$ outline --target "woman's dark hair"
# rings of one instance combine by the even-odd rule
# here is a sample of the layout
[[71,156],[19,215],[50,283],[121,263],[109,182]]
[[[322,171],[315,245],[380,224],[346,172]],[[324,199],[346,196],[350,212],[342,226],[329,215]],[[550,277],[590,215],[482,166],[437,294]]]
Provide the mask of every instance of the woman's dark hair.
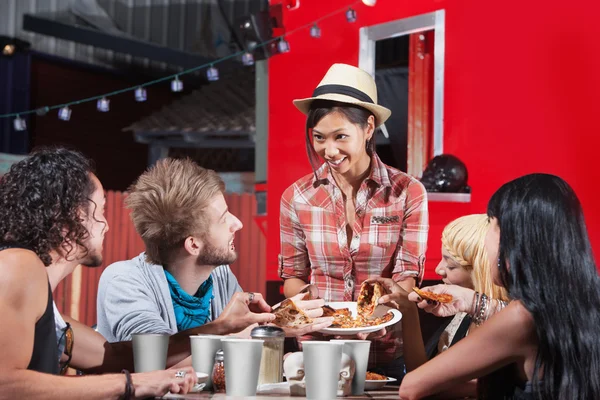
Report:
[[[535,324],[538,341],[538,350],[533,375],[532,383],[535,399],[595,399],[600,397],[600,282],[587,232],[581,205],[572,188],[561,177],[545,174],[530,174],[512,181],[502,186],[492,197],[488,205],[488,215],[497,219],[500,231],[498,268],[502,282],[512,299],[520,301],[531,314]],[[494,386],[493,381],[488,388]]]
[[[338,112],[345,116],[352,124],[357,125],[364,129],[368,126],[368,118],[374,113],[364,108],[359,106],[346,103],[327,100],[314,100],[311,104],[307,117],[306,126],[306,136],[305,141],[308,158],[316,178],[316,170],[320,167],[321,163],[319,156],[315,151],[312,142],[311,131],[319,122],[323,118],[331,113]],[[366,148],[367,154],[371,156],[376,153],[374,137],[366,143]]]
[[90,235],[82,223],[81,211],[87,212],[95,186],[90,175],[94,170],[90,160],[78,152],[61,148],[38,150],[25,159],[12,165],[8,173],[0,178],[0,240],[6,243],[17,244],[28,248],[35,252],[47,267],[52,261],[49,252],[57,249],[66,257],[80,245],[87,253],[87,248],[83,242]]

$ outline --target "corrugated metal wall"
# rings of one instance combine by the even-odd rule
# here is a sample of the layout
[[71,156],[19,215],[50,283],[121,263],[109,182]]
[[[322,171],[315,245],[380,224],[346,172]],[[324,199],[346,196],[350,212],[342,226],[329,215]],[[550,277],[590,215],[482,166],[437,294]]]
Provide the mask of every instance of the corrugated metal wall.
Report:
[[[216,56],[220,57],[230,54],[229,44],[230,32],[227,23],[220,12],[217,0],[97,0],[98,4],[108,13],[119,28],[139,39],[208,56]],[[115,54],[111,51],[24,31],[22,27],[23,15],[27,13],[33,14],[45,12],[69,12],[71,0],[0,0],[0,35],[15,36],[30,42],[34,50],[97,65],[110,66],[116,64],[131,63],[150,66],[151,61],[142,59],[133,60],[129,55]],[[265,0],[220,0],[228,20],[233,21],[238,17],[266,8],[269,3]],[[163,63],[152,63],[153,68],[166,68]]]
[[[143,242],[136,232],[130,219],[128,211],[124,208],[123,201],[125,196],[122,192],[106,191],[106,215],[110,228],[105,237],[104,246],[104,262],[102,266],[97,268],[78,267],[73,274],[65,279],[55,290],[54,295],[57,306],[61,312],[74,318],[89,326],[96,324],[96,301],[99,278],[103,270],[109,265],[115,262],[132,258],[138,255],[144,248]],[[236,248],[238,252],[238,260],[230,266],[244,290],[265,293],[266,278],[265,277],[266,239],[258,226],[254,221],[254,211],[256,207],[256,202],[253,194],[239,194],[227,193],[226,199],[230,211],[242,221],[244,228],[236,234]]]

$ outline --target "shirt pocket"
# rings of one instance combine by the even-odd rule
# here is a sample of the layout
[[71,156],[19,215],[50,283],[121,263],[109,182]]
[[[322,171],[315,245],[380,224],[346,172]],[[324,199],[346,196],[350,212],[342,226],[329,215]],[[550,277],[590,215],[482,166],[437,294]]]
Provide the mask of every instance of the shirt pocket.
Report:
[[380,208],[372,209],[369,215],[368,242],[370,245],[385,248],[392,246],[395,248],[399,240],[402,229],[402,217],[400,212],[391,208],[386,207],[384,208]]

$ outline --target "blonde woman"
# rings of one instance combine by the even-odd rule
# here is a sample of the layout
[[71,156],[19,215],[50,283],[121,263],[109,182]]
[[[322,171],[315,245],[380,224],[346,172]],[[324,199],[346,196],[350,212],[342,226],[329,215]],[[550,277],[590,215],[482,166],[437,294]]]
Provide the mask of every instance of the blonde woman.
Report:
[[[442,234],[442,259],[436,268],[436,273],[440,275],[445,284],[461,286],[481,293],[485,293],[488,297],[504,301],[508,300],[506,290],[494,284],[488,258],[485,252],[484,241],[489,225],[487,214],[474,214],[458,218],[446,226]],[[378,278],[373,280],[382,283],[389,293],[380,300],[385,303],[394,302],[403,314],[402,324],[403,328],[404,357],[407,371],[414,370],[431,358],[444,351],[467,335],[472,326],[471,319],[466,313],[458,312],[449,324],[440,328],[425,347],[422,338],[418,313],[415,303],[408,300],[408,293],[390,279]],[[476,386],[473,382],[452,390],[447,396],[474,396],[476,392]]]

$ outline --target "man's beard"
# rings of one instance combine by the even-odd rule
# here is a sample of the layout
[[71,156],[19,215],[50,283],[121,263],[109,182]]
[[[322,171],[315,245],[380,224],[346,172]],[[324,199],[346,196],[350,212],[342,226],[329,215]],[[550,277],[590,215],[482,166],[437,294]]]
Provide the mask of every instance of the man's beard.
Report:
[[207,243],[198,258],[197,264],[202,265],[207,265],[214,266],[227,265],[232,263],[236,261],[237,257],[237,253],[234,251],[232,251],[228,248],[224,250],[216,248],[211,243]]

